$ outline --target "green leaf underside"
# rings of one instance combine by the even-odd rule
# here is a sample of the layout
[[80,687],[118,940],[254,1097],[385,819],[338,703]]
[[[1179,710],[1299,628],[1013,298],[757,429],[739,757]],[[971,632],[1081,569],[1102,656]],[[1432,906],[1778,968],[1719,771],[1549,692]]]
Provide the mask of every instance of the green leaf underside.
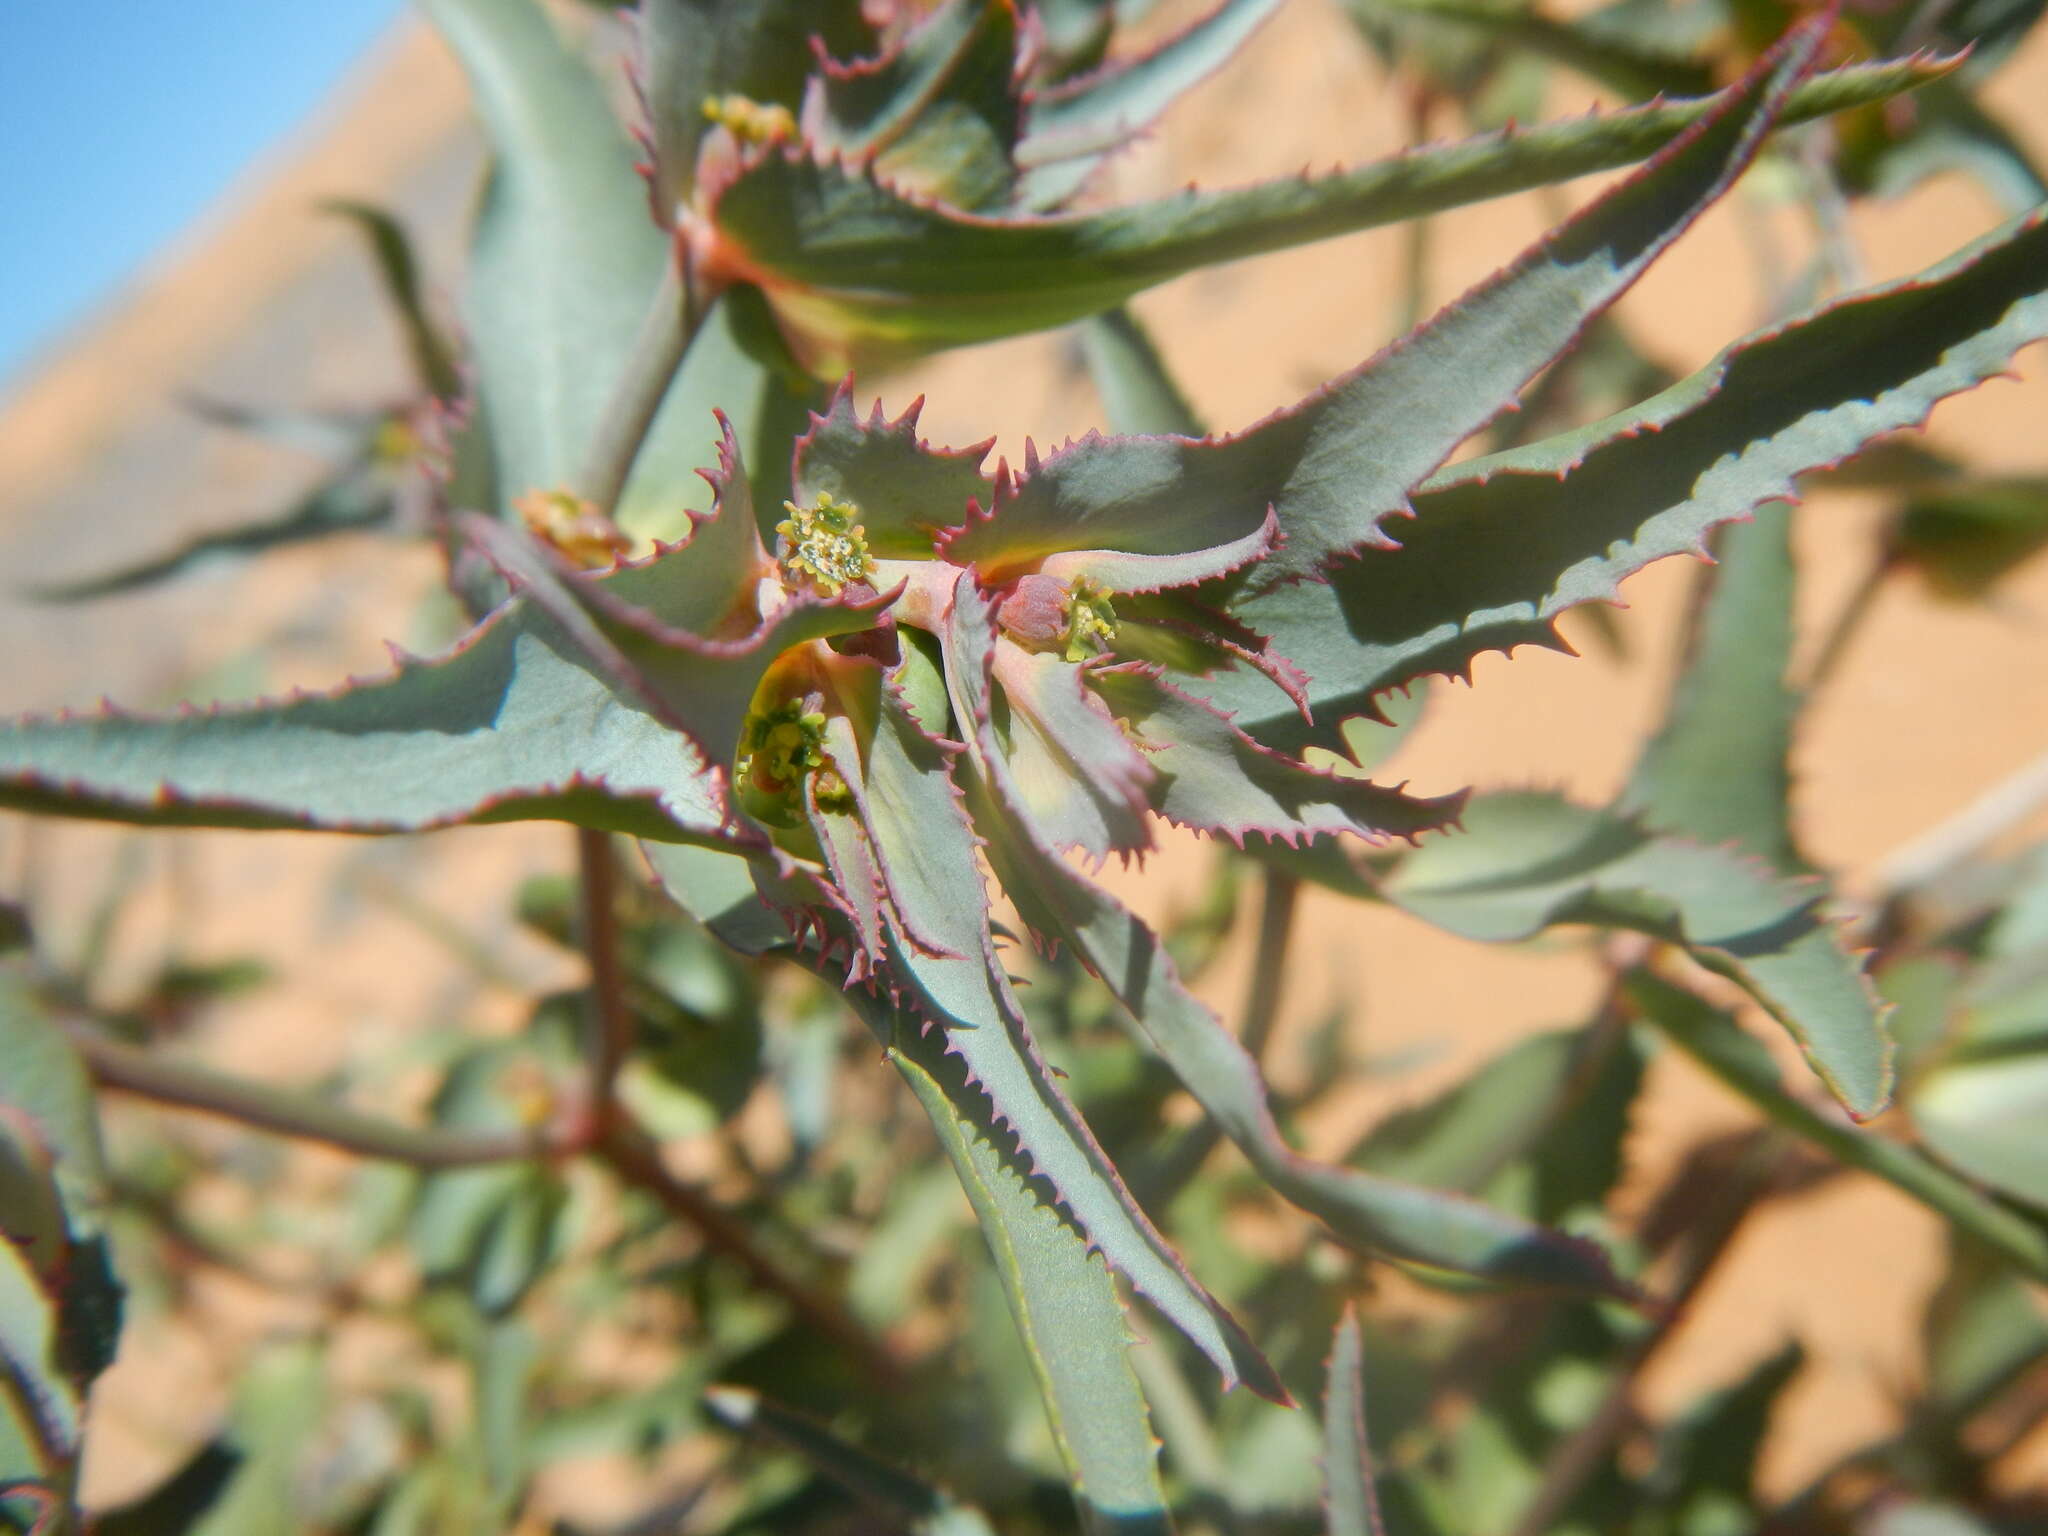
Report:
[[1789,506],[1779,502],[1760,509],[1754,521],[1727,528],[1717,543],[1718,564],[1693,651],[1674,689],[1665,719],[1638,761],[1619,804],[1651,826],[1712,844],[1731,843],[1785,872],[1803,869],[1791,831],[1789,754],[1799,701],[1786,680],[1793,640],[1793,568]]
[[1366,551],[1331,568],[1328,579],[1259,592],[1235,611],[1307,672],[1317,724],[1308,728],[1258,675],[1238,668],[1191,685],[1257,738],[1286,751],[1331,741],[1342,718],[1372,711],[1373,696],[1432,673],[1466,675],[1479,654],[1529,644],[1558,647],[1553,620],[1578,603],[1612,600],[1620,580],[1659,558],[1700,549],[1711,529],[1791,493],[1797,474],[1838,462],[1885,433],[1920,422],[1938,401],[2002,372],[2015,350],[2048,334],[2048,222],[2039,211],[2005,226],[1915,278],[1869,291],[1736,343],[1712,364],[1643,404],[1579,430],[1442,471],[1414,497],[1415,519],[1397,526],[1398,550]]
[[[775,302],[816,350],[809,361],[827,376],[842,370],[845,358],[834,338],[925,346],[963,344],[1057,325],[1101,311],[1148,287],[1193,269],[1344,234],[1643,160],[1727,102],[1719,96],[1477,138],[1314,180],[1290,180],[1222,192],[1194,192],[1085,215],[1012,219],[982,218],[912,199],[855,170],[776,150],[760,155],[717,193],[715,215],[733,268],[770,289]],[[1912,88],[1941,69],[1923,60],[1835,70],[1791,94],[1781,120],[1798,121]]]
[[1090,438],[1038,464],[945,543],[948,558],[994,570],[1074,549],[1115,549],[1157,555],[1190,553],[1248,537],[1271,513],[1284,541],[1240,583],[1254,593],[1316,576],[1332,557],[1390,542],[1380,524],[1407,509],[1409,493],[1475,431],[1485,425],[1719,195],[1748,162],[1809,64],[1817,35],[1810,25],[1793,35],[1740,90],[1716,101],[1716,112],[1654,160],[1407,338],[1290,408],[1235,436],[1213,441]]
[[1144,1399],[1127,1358],[1131,1339],[1112,1277],[1089,1243],[1032,1185],[977,1095],[914,1023],[899,1029],[889,1056],[926,1111],[974,1207],[1040,1388],[1054,1437],[1088,1529],[1133,1533],[1170,1530],[1158,1479],[1156,1448]]
[[2006,1208],[1908,1146],[1873,1133],[1847,1126],[1819,1113],[1785,1090],[1768,1050],[1741,1030],[1731,1017],[1684,990],[1643,972],[1630,979],[1629,994],[1643,1014],[1710,1072],[1776,1123],[1807,1139],[1840,1162],[1886,1180],[1997,1251],[2037,1282],[2048,1281],[2048,1229]]
[[908,1005],[943,1036],[945,1051],[963,1062],[970,1082],[1016,1139],[1021,1153],[1049,1181],[1067,1211],[1112,1266],[1210,1357],[1229,1384],[1241,1379],[1260,1394],[1284,1400],[1285,1392],[1274,1372],[1229,1314],[1191,1276],[1135,1201],[1039,1053],[994,947],[975,839],[953,785],[949,752],[930,741],[891,691],[884,690],[883,723],[866,766],[866,796],[876,845],[892,866],[891,892],[903,905],[889,920],[884,972]]
[[1312,1161],[1289,1149],[1272,1119],[1257,1066],[1211,1012],[1187,991],[1156,933],[1034,838],[1017,802],[1017,791],[987,723],[988,609],[966,577],[958,587],[947,661],[957,717],[976,723],[973,759],[980,775],[978,823],[1002,887],[1042,936],[1068,942],[1119,999],[1143,1038],[1281,1195],[1315,1215],[1350,1245],[1496,1281],[1624,1292],[1599,1250],[1462,1198]]
[[1226,63],[1279,8],[1284,0],[1223,0],[1205,17],[1146,52],[1035,93],[1015,157],[1027,170],[1015,198],[1022,207],[1053,209],[1080,191],[1106,154],[1124,145],[1183,93]]
[[1552,795],[1531,792],[1477,796],[1465,807],[1463,835],[1433,840],[1406,858],[1383,884],[1384,894],[1403,909],[1453,933],[1484,942],[1514,942],[1561,922],[1631,927],[1683,944],[1698,961],[1740,983],[1794,1036],[1810,1064],[1852,1114],[1864,1119],[1882,1110],[1890,1092],[1890,1046],[1880,1023],[1875,994],[1829,923],[1814,910],[1819,893],[1810,882],[1783,879],[1746,855],[1649,833],[1620,815],[1579,807]]
[[1365,1420],[1363,1336],[1354,1308],[1347,1307],[1336,1331],[1328,1364],[1323,1416],[1324,1501],[1328,1536],[1384,1536]]

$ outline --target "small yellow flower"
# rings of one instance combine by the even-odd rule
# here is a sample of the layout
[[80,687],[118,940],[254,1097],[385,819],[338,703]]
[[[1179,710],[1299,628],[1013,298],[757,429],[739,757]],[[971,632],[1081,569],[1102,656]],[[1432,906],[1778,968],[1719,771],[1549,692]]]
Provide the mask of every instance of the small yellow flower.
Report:
[[856,504],[840,502],[826,492],[813,507],[801,508],[790,502],[783,503],[790,516],[775,526],[781,538],[780,564],[787,580],[808,584],[826,598],[836,597],[847,584],[870,581],[875,572]]
[[1068,599],[1065,630],[1060,638],[1066,661],[1077,663],[1106,652],[1114,638],[1117,626],[1111,594],[1082,576],[1073,583]]
[[513,503],[530,534],[553,546],[585,569],[599,569],[611,566],[631,550],[631,540],[594,504],[566,490],[532,491]]
[[742,143],[761,144],[793,138],[798,127],[789,109],[778,104],[762,104],[737,92],[722,96],[707,96],[702,105],[703,115],[710,121],[726,128]]

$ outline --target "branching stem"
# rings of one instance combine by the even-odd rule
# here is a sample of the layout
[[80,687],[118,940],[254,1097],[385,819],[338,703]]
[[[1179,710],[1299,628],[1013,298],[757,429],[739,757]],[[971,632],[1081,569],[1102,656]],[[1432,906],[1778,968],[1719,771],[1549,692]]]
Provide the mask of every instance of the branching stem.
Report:
[[619,1116],[615,1089],[618,1075],[633,1042],[634,1022],[627,998],[619,948],[616,861],[608,833],[579,826],[576,833],[579,872],[580,936],[591,972],[587,999],[588,1059],[587,1109],[594,1139],[602,1140],[616,1126]]
[[224,1118],[290,1138],[313,1141],[362,1156],[433,1170],[557,1155],[577,1150],[573,1136],[548,1126],[510,1133],[474,1133],[404,1125],[356,1111],[315,1094],[244,1080],[117,1041],[84,1023],[66,1022],[66,1035],[101,1085],[159,1103]]
[[878,1386],[900,1386],[903,1370],[892,1354],[863,1326],[832,1299],[795,1278],[757,1244],[752,1234],[699,1190],[675,1178],[663,1163],[655,1145],[634,1127],[615,1123],[592,1150],[623,1181],[654,1197],[669,1214],[699,1233],[708,1246],[736,1261],[760,1288],[782,1297],[808,1323],[843,1346],[870,1373]]

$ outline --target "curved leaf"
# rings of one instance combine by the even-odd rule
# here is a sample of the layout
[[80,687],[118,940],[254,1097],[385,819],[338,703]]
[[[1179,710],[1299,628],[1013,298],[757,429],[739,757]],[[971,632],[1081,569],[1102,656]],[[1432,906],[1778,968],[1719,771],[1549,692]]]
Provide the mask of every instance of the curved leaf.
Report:
[[1208,15],[1142,53],[1038,91],[1032,96],[1015,159],[1026,171],[1015,198],[1022,208],[1055,208],[1080,191],[1105,155],[1126,143],[1186,91],[1227,62],[1278,9],[1283,0],[1223,0]]
[[762,105],[778,105],[794,113],[802,104],[804,84],[816,61],[810,42],[815,35],[835,57],[848,57],[870,44],[874,35],[862,20],[860,0],[640,0],[638,11],[641,46],[640,81],[649,121],[647,134],[652,151],[654,204],[664,223],[690,202],[696,181],[699,145],[712,126],[703,109],[707,100],[737,94]]
[[424,9],[461,60],[495,157],[474,237],[467,297],[467,327],[476,359],[479,391],[491,423],[500,494],[509,502],[528,492],[569,485],[660,279],[667,245],[650,218],[631,152],[597,80],[562,41],[534,0],[423,0]]
[[[884,692],[881,730],[867,765],[867,793],[875,814],[875,842],[894,867],[895,888],[906,902],[902,932],[892,924],[886,973],[967,1070],[967,1081],[1015,1136],[1019,1147],[1107,1261],[1213,1360],[1228,1385],[1241,1379],[1259,1394],[1286,1400],[1279,1378],[1233,1318],[1191,1276],[1129,1192],[1032,1040],[1026,1019],[995,951],[975,840],[952,784],[950,754],[930,741],[892,694]],[[891,1022],[882,1038],[905,1049],[901,1031]],[[872,1012],[856,992],[848,996],[865,1015]],[[918,934],[943,951],[919,948]]]
[[[425,0],[425,8],[462,60],[495,157],[474,237],[466,312],[482,406],[488,420],[499,504],[507,508],[529,492],[571,487],[661,286],[670,245],[649,214],[646,189],[603,89],[586,65],[568,49],[533,0]],[[623,529],[642,538],[672,538],[684,528],[681,507],[717,443],[709,408],[720,405],[733,414],[743,438],[776,397],[776,382],[735,346],[733,305],[728,302],[706,317],[650,428],[612,515]],[[689,106],[701,125],[701,93]]]
[[[660,840],[730,841],[722,780],[736,748],[741,719],[761,673],[788,644],[870,624],[867,609],[793,602],[735,642],[706,641],[662,626],[719,614],[736,573],[694,562],[689,545],[588,584],[603,600],[598,621],[574,604],[557,613],[523,599],[503,607],[445,657],[402,660],[395,674],[325,694],[156,719],[118,713],[21,720],[0,730],[0,804],[144,824],[392,832],[469,822],[553,818]],[[593,632],[621,653],[610,674],[593,650]]]
[[[721,266],[732,276],[763,285],[801,343],[806,364],[824,378],[844,372],[853,347],[941,347],[991,339],[1081,319],[1180,273],[1623,166],[1648,157],[1732,100],[1726,95],[1478,137],[1313,180],[1289,180],[1223,192],[1195,192],[1074,217],[982,218],[906,196],[861,171],[773,148],[754,156],[714,193]],[[1793,93],[1783,104],[1782,121],[1795,122],[1910,89],[1949,66],[1914,60],[1833,71]]]
[[1316,1162],[1288,1148],[1266,1104],[1266,1089],[1251,1058],[1208,1009],[1185,990],[1160,938],[1120,904],[1035,840],[990,728],[986,702],[988,651],[986,604],[965,575],[957,588],[947,661],[957,717],[972,724],[974,764],[980,776],[977,822],[1002,886],[1039,934],[1068,943],[1119,999],[1131,1022],[1278,1193],[1324,1221],[1341,1240],[1358,1247],[1501,1282],[1627,1292],[1598,1249],[1462,1198]]
[[203,533],[162,554],[89,577],[34,586],[27,593],[37,601],[57,603],[83,601],[137,590],[289,545],[386,527],[392,523],[397,507],[397,483],[403,471],[365,459],[321,480],[280,515]]
[[1646,973],[1638,973],[1629,981],[1629,995],[1645,1017],[1734,1091],[1751,1102],[1771,1120],[1810,1141],[1838,1161],[1886,1180],[2002,1255],[2039,1283],[2048,1279],[2048,1228],[2002,1206],[1905,1144],[1828,1119],[1784,1090],[1768,1050],[1741,1030],[1731,1017],[1690,993]]
[[[1272,513],[1284,542],[1238,582],[1252,594],[1313,584],[1333,557],[1392,543],[1382,523],[1407,511],[1409,493],[1466,439],[1500,412],[1722,192],[1754,155],[1810,64],[1819,34],[1810,23],[1795,31],[1751,76],[1645,167],[1411,335],[1296,405],[1235,436],[1199,442],[1176,438],[1087,439],[1032,467],[986,513],[947,538],[947,557],[991,569],[1074,549],[1116,549],[1148,554],[1187,553],[1245,537]],[[1265,632],[1241,601],[1246,622]],[[1282,653],[1305,660],[1283,641]]]
[[1091,1250],[1088,1236],[1067,1223],[1049,1200],[1031,1187],[1033,1181],[986,1112],[985,1104],[914,1024],[899,1030],[889,1058],[920,1100],[969,1195],[1039,1384],[1057,1448],[1068,1471],[1086,1530],[1123,1533],[1170,1530],[1158,1481],[1156,1448],[1144,1399],[1126,1355],[1132,1341],[1109,1270]]
[[2048,335],[2048,215],[2036,210],[1914,278],[1872,289],[1735,344],[1709,366],[1642,404],[1587,427],[1442,471],[1414,497],[1415,519],[1399,529],[1399,550],[1365,552],[1332,568],[1328,580],[1259,592],[1236,611],[1308,672],[1318,725],[1310,729],[1252,673],[1222,673],[1199,688],[1261,740],[1286,750],[1328,737],[1346,715],[1372,712],[1374,696],[1430,673],[1465,675],[1478,654],[1528,644],[1558,647],[1554,618],[1577,604],[1612,599],[1620,580],[1659,558],[1697,550],[1712,528],[1791,493],[1796,475],[1843,460],[1884,433],[1919,423],[1938,401],[2001,372],[2017,348]]
[[1810,882],[1783,879],[1733,850],[1709,848],[1645,831],[1626,819],[1537,792],[1478,796],[1466,804],[1463,835],[1436,839],[1408,856],[1381,882],[1384,894],[1405,910],[1452,932],[1484,942],[1516,942],[1557,923],[1590,923],[1639,929],[1685,945],[1695,959],[1741,984],[1791,1033],[1812,1067],[1854,1116],[1867,1119],[1883,1109],[1891,1086],[1890,1050],[1873,990],[1831,925],[1814,910],[1819,894]]
[[403,225],[387,209],[353,199],[332,199],[322,204],[324,210],[351,221],[364,238],[392,306],[397,312],[406,340],[417,384],[424,393],[438,400],[452,400],[461,393],[461,376],[454,350],[426,309],[411,241]]

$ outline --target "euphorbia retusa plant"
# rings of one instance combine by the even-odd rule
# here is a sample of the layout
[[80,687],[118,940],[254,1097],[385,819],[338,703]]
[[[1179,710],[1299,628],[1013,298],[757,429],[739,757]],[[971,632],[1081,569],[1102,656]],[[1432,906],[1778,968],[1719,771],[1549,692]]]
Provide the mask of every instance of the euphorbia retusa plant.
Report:
[[[841,984],[939,1127],[997,1253],[1085,1509],[1141,1514],[1158,1506],[1142,1403],[1126,1371],[1116,1273],[1210,1356],[1225,1379],[1286,1396],[1259,1347],[1178,1260],[1066,1096],[1006,967],[998,895],[1042,943],[1070,946],[1264,1180],[1351,1247],[1481,1282],[1636,1295],[1599,1247],[1474,1200],[1302,1157],[1276,1127],[1256,1063],[1182,983],[1159,938],[1078,867],[1146,853],[1161,818],[1491,937],[1576,917],[1643,929],[1734,980],[1782,1022],[1851,1116],[1876,1114],[1889,1094],[1888,1049],[1873,996],[1805,879],[1729,847],[1658,840],[1634,822],[1514,823],[1460,840],[1461,797],[1417,799],[1346,762],[1346,722],[1377,718],[1385,695],[1522,644],[1557,646],[1556,616],[1756,509],[1987,376],[2048,330],[2048,225],[2028,214],[1915,279],[1860,294],[1734,344],[1702,371],[1611,419],[1450,465],[1796,117],[1906,89],[1943,66],[1916,60],[1814,74],[1830,14],[1803,21],[1720,96],[1442,148],[1327,178],[1070,213],[1094,166],[1277,7],[1234,0],[1145,56],[1059,81],[1043,39],[1008,0],[952,0],[877,37],[857,5],[644,0],[639,78],[653,218],[598,87],[525,0],[427,0],[470,71],[497,156],[471,271],[469,401],[444,502],[455,585],[488,613],[453,651],[333,692],[158,721],[116,713],[17,722],[0,733],[0,804],[155,825],[302,828],[381,834],[536,817],[639,838],[668,892],[738,948],[785,950]],[[1078,320],[1189,268],[1643,157],[1647,163],[1416,331],[1296,403],[1233,435],[1094,436],[987,470],[988,445],[939,449],[834,378],[850,363]],[[1459,875],[1460,850],[1556,871],[1509,891]],[[1442,852],[1388,871],[1330,855],[1344,837]],[[683,510],[719,405],[709,511]]]

